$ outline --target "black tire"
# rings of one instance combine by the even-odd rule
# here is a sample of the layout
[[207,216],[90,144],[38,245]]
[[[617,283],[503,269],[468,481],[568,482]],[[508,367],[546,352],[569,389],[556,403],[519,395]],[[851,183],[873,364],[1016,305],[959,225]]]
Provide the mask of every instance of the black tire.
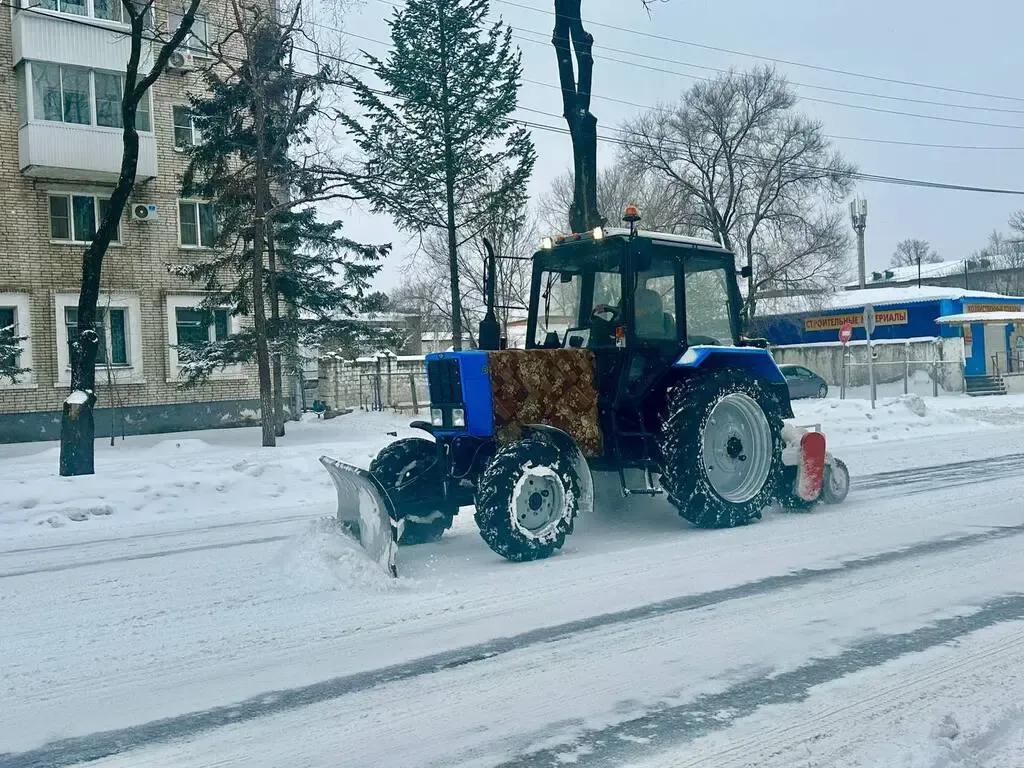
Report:
[[443,481],[436,443],[422,438],[406,438],[388,445],[371,462],[369,471],[383,485],[394,505],[394,519],[404,519],[403,532],[398,544],[407,546],[437,541],[452,525],[459,507],[444,500],[442,496]]
[[[663,422],[659,441],[663,464],[661,484],[683,518],[701,528],[725,528],[743,525],[760,518],[763,509],[776,501],[776,492],[782,474],[783,426],[782,405],[774,392],[741,370],[720,368],[698,374],[683,381],[669,392],[666,418]],[[722,495],[716,488],[704,460],[704,435],[713,410],[728,395],[738,395],[729,400],[754,414],[759,410],[768,430],[762,434],[771,454],[754,458],[751,471],[756,473],[744,481],[755,487],[749,492]],[[739,463],[748,461],[741,439],[729,436],[726,443],[728,466],[739,471]]]
[[817,396],[819,399],[823,399],[827,397],[828,392],[828,388],[827,384],[822,384],[818,391]]
[[[561,548],[567,535],[571,534],[578,511],[581,492],[580,478],[569,457],[549,442],[539,439],[525,439],[501,447],[481,475],[477,487],[475,499],[475,517],[482,538],[494,552],[511,561],[522,562],[546,558]],[[545,519],[539,526],[531,526],[533,516]]]
[[[826,466],[822,496],[822,500],[828,504],[837,504],[842,502],[848,494],[850,485],[849,478],[849,472],[845,463],[838,459],[833,459],[836,466],[836,470],[829,466]],[[836,471],[841,472],[845,477],[845,481],[833,482],[838,479],[833,473]]]
[[797,467],[784,466],[777,491],[779,504],[785,509],[796,512],[806,512],[812,510],[821,499],[821,495],[815,501],[807,501],[798,496],[794,491],[797,475]]

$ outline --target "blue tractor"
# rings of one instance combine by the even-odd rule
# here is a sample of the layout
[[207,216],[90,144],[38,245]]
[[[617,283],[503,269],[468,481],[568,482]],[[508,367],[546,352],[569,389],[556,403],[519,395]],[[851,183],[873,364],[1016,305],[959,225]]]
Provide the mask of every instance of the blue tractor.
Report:
[[370,554],[395,575],[398,544],[417,544],[439,539],[462,507],[473,506],[480,534],[493,551],[512,561],[546,558],[561,548],[577,517],[594,505],[593,472],[617,474],[623,495],[664,495],[684,519],[701,528],[727,528],[751,523],[772,503],[805,510],[821,500],[835,504],[846,496],[850,481],[845,465],[826,451],[823,434],[784,422],[793,418],[787,383],[763,341],[740,335],[740,294],[734,255],[713,241],[638,230],[639,214],[630,206],[624,219],[628,227],[546,239],[534,255],[525,349],[505,349],[494,320],[494,257],[489,245],[488,312],[480,328],[480,349],[430,354],[426,360],[431,419],[411,424],[426,436],[399,440],[381,450],[366,471],[323,456],[321,460],[338,486],[339,520]]

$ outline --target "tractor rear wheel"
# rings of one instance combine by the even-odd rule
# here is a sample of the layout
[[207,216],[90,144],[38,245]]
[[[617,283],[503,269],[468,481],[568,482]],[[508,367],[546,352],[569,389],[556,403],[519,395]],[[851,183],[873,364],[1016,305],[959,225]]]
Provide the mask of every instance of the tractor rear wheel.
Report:
[[661,483],[684,519],[701,528],[724,528],[744,525],[761,517],[762,510],[776,500],[777,489],[782,473],[782,407],[776,395],[744,372],[734,369],[719,369],[684,380],[669,395],[668,412],[661,429],[660,442],[663,464]]
[[578,513],[581,494],[580,478],[569,457],[549,442],[539,439],[525,439],[501,447],[479,478],[475,495],[476,519],[481,536],[493,551],[511,561],[522,562],[546,558],[562,547],[566,536],[572,533],[575,518]]
[[422,438],[406,438],[388,445],[371,462],[369,471],[384,487],[393,503],[395,518],[405,520],[399,545],[413,545],[437,541],[451,525],[459,507],[443,499],[443,477],[436,443]]

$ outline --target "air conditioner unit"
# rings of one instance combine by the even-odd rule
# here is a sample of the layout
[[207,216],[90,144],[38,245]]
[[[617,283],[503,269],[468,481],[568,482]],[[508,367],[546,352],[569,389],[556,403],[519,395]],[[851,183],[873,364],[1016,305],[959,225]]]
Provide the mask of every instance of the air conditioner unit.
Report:
[[150,204],[140,203],[132,205],[132,219],[136,221],[145,222],[151,221],[158,218],[158,208],[156,204]]
[[191,53],[180,51],[176,51],[169,56],[167,67],[170,70],[185,71],[191,70],[195,68],[195,57]]

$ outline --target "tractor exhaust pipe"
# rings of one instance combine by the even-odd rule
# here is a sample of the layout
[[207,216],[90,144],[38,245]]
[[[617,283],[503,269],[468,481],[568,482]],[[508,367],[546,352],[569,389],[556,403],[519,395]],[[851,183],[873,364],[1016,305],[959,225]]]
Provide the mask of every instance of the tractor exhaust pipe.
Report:
[[485,262],[485,291],[486,313],[479,325],[478,339],[479,343],[479,349],[493,351],[500,349],[500,328],[495,315],[496,273],[496,258],[494,249],[490,240],[484,236],[483,241],[487,254]]

